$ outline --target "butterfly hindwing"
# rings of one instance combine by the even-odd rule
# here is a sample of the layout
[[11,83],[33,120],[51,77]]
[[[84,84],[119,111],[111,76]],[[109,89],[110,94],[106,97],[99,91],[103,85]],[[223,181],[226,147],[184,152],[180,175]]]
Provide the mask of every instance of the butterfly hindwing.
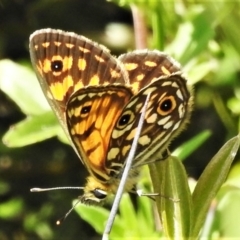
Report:
[[[112,86],[98,87],[90,87],[86,89],[81,89],[72,95],[67,106],[67,123],[71,138],[76,148],[81,154],[82,159],[91,174],[101,181],[109,179],[105,164],[106,156],[108,152],[108,145],[114,125],[121,113],[122,109],[128,102],[132,96],[131,90],[125,86]],[[112,154],[117,155],[118,153],[113,150],[112,149]]]
[[[166,147],[169,141],[177,133],[179,128],[185,123],[190,111],[190,93],[186,83],[186,79],[182,76],[180,64],[176,62],[173,58],[162,52],[156,50],[152,51],[147,50],[137,50],[122,55],[118,58],[123,62],[125,68],[128,73],[129,79],[135,96],[132,97],[120,116],[114,127],[110,140],[106,164],[109,171],[112,176],[116,176],[123,168],[125,161],[130,150],[133,139],[137,128],[141,113],[142,108],[148,94],[150,94],[150,99],[148,105],[144,122],[135,158],[133,162],[133,167],[152,162],[160,158],[162,152]],[[111,155],[111,149],[118,149],[119,153],[117,156]],[[160,110],[160,106],[165,104],[166,112]],[[153,159],[153,154],[155,154]]]

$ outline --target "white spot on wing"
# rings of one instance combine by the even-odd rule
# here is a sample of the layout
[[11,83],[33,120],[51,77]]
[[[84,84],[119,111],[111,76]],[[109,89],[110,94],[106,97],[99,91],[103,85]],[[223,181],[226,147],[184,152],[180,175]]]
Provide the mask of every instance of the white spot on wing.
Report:
[[175,125],[172,131],[173,131],[179,128],[180,124],[180,121],[178,121]]
[[182,119],[184,115],[184,111],[185,113],[183,104],[180,104],[178,109],[179,117],[180,118]]
[[164,125],[171,117],[172,116],[168,116],[158,121],[158,125]]
[[173,82],[172,85],[174,87],[179,88],[178,84],[175,82]]
[[183,100],[183,96],[179,88],[176,93],[179,99],[180,98],[182,100]]
[[138,143],[142,145],[142,146],[147,145],[151,142],[151,139],[146,135],[142,136],[141,136],[138,141]]
[[107,159],[110,160],[114,160],[119,153],[120,149],[118,148],[111,148],[109,152],[108,151]]
[[155,113],[153,114],[149,117],[147,117],[146,122],[149,123],[155,123],[157,120],[157,114]]
[[172,128],[173,122],[174,121],[170,121],[164,125],[164,129],[169,129],[171,126]]
[[172,82],[168,81],[165,82],[161,85],[163,86],[167,86],[172,85]]

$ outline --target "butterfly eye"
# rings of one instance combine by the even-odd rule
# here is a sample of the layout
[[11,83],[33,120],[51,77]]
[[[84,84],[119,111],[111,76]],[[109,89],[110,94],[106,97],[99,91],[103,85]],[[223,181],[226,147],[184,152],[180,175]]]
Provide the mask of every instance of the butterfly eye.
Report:
[[97,188],[92,191],[92,192],[95,197],[99,199],[105,199],[107,197],[107,193],[104,191],[100,189]]
[[131,113],[133,112],[129,110],[125,112],[121,117],[118,122],[117,127],[122,128],[126,126],[124,125],[126,125],[133,121],[134,117],[133,113]]
[[55,60],[51,62],[51,70],[54,72],[58,72],[62,71],[63,67],[63,62],[60,60]]
[[169,97],[164,97],[160,102],[157,110],[160,115],[164,115],[163,116],[168,114],[173,111],[173,108],[174,110],[176,106],[176,102],[173,96],[167,96]]

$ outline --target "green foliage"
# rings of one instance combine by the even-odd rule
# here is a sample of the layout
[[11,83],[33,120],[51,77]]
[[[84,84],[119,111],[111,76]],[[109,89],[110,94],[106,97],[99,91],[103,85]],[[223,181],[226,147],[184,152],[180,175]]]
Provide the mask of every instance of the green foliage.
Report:
[[22,211],[23,205],[23,201],[20,199],[12,199],[0,205],[0,217],[5,219],[9,219],[13,218],[18,215]]
[[198,236],[201,229],[210,204],[213,199],[216,195],[221,186],[225,181],[232,163],[234,159],[239,148],[240,140],[238,135],[227,142],[213,158],[205,169],[200,178],[197,184],[193,193],[193,217],[192,221],[194,222],[192,233],[194,237]]
[[20,147],[35,143],[52,137],[57,136],[62,140],[67,143],[67,139],[63,132],[44,95],[39,86],[39,84],[33,71],[26,67],[8,60],[0,60],[0,84],[1,90],[5,92],[12,100],[16,102],[21,110],[27,117],[27,118],[16,124],[3,136],[3,142],[9,147]]
[[[222,123],[226,132],[222,137],[226,143],[212,159],[204,170],[192,194],[189,188],[188,174],[180,161],[190,157],[210,136],[218,133],[208,130],[202,131],[200,127],[202,123],[192,122],[197,130],[191,137],[186,138],[184,143],[173,152],[173,157],[149,166],[154,190],[149,190],[149,184],[144,175],[140,184],[147,185],[148,192],[153,191],[161,194],[156,200],[158,212],[162,221],[163,231],[156,231],[154,220],[155,216],[151,200],[144,197],[138,198],[135,209],[128,195],[124,195],[110,236],[113,240],[118,238],[131,239],[156,239],[160,237],[173,239],[188,238],[201,238],[210,239],[214,237],[223,238],[240,237],[240,232],[237,215],[240,209],[240,172],[239,157],[235,158],[238,162],[230,169],[230,167],[239,147],[240,105],[239,77],[240,48],[239,43],[240,35],[238,23],[240,22],[240,3],[236,1],[181,1],[123,0],[112,0],[130,10],[133,3],[145,17],[144,25],[148,28],[147,46],[152,49],[156,48],[167,52],[179,61],[183,66],[183,70],[188,76],[190,84],[195,84],[195,97],[194,112],[208,109],[215,112]],[[9,60],[0,60],[0,89],[17,104],[21,112],[25,114],[26,118],[17,123],[4,134],[3,141],[8,147],[21,147],[48,139],[55,136],[66,143],[68,142],[56,119],[44,97],[34,74],[27,65],[15,63]],[[23,217],[22,226],[27,233],[33,233],[40,239],[53,239],[55,235],[53,228],[47,220],[52,216],[54,205],[44,205],[37,213],[27,209],[27,204],[23,197],[18,196],[0,204],[0,218],[8,221]],[[81,218],[90,223],[98,233],[102,233],[109,213],[106,209],[79,205],[76,209]],[[1,180],[0,193],[2,195],[9,191],[10,186]],[[209,118],[207,110],[203,120],[215,122]],[[209,152],[213,146],[209,145],[201,151]],[[7,151],[0,145],[1,154]],[[37,1],[45,3],[41,6],[47,5],[47,1]]]
[[[121,201],[119,208],[120,214],[116,216],[112,230],[110,235],[111,239],[131,239],[133,238],[137,240],[145,239],[151,236],[151,240],[157,239],[161,236],[160,232],[156,232],[155,228],[153,212],[152,205],[148,198],[142,197],[137,199],[137,211],[135,210],[132,202],[128,194],[124,194]],[[80,217],[93,226],[96,231],[100,234],[103,232],[105,225],[104,223],[106,222],[109,215],[109,211],[102,207],[87,206],[79,204],[79,206],[75,208]]]
[[231,170],[228,178],[219,192],[214,202],[212,202],[211,207],[208,213],[208,217],[206,222],[205,222],[202,235],[203,237],[208,236],[227,236],[230,238],[238,238],[240,235],[240,231],[238,223],[238,214],[236,214],[239,210],[240,204],[239,206],[240,196],[239,190],[240,184],[240,178],[239,169],[240,165],[238,162]]
[[5,92],[11,99],[17,103],[23,113],[27,115],[39,115],[47,111],[51,111],[50,107],[47,102],[47,101],[38,85],[34,72],[27,67],[20,64],[15,63],[12,61],[7,59],[5,60],[1,60],[0,65],[0,77],[1,81],[0,84],[1,90]]
[[[217,194],[220,188],[226,179],[230,167],[238,150],[240,142],[240,137],[238,136],[228,141],[218,152],[209,163],[202,174],[194,190],[192,196],[189,188],[187,175],[181,162],[175,157],[170,157],[166,160],[160,162],[150,166],[150,170],[154,189],[154,192],[160,193],[160,196],[156,197],[157,208],[163,225],[163,232],[156,232],[153,220],[154,218],[152,206],[149,199],[142,197],[138,199],[137,211],[133,210],[134,209],[128,195],[124,195],[119,208],[120,215],[117,214],[111,234],[111,239],[118,239],[122,238],[127,239],[133,237],[137,239],[144,239],[151,236],[151,239],[155,239],[155,237],[163,236],[169,239],[187,239],[191,238],[196,239],[200,237],[206,236],[206,232],[199,233],[203,227],[209,207],[213,199]],[[104,229],[104,223],[108,220],[109,211],[101,207],[91,207],[83,205],[79,205],[76,210],[81,217],[83,219],[93,226],[95,230],[101,234]],[[235,192],[224,190],[231,196],[223,196],[230,205],[232,194],[237,195],[234,199],[236,207],[232,206],[232,212],[236,211],[239,207],[238,201],[239,199],[239,191],[235,188]],[[226,232],[227,236],[234,234],[239,231],[234,228]],[[220,211],[219,215],[229,214],[227,210],[228,205],[225,203],[225,211]],[[212,228],[215,231],[209,231],[206,237],[210,237],[213,233],[220,230]],[[224,227],[224,217],[220,216],[222,220],[222,224]],[[215,220],[218,217],[216,213]]]
[[187,158],[189,156],[196,150],[210,137],[211,133],[209,130],[206,130],[202,132],[195,136],[191,139],[185,142],[180,146],[172,152],[172,156],[176,156],[179,158],[177,159],[183,160]]
[[39,237],[40,238],[45,240],[53,238],[54,233],[53,232],[50,226],[47,222],[46,219],[49,218],[52,211],[53,210],[51,206],[47,205],[45,205],[39,210],[39,214],[37,215],[34,213],[28,213],[25,218],[24,221],[23,225],[26,230],[26,231],[36,233]]

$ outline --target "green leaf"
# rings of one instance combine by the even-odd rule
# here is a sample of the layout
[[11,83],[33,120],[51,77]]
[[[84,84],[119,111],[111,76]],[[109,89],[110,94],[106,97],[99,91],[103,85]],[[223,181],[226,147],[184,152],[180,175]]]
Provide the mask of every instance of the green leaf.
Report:
[[223,238],[239,238],[240,234],[239,224],[238,219],[238,215],[236,215],[236,212],[239,212],[240,192],[240,163],[236,163],[231,169],[227,181],[223,185],[212,203],[210,208],[208,212],[207,220],[204,225],[203,229],[201,232],[201,238],[208,238],[208,239],[217,234]]
[[[83,204],[79,204],[76,208],[75,206],[75,211],[78,213],[81,218],[87,222],[100,234],[102,234],[104,230],[104,224],[106,221],[108,217],[109,213],[109,211],[101,207],[89,206]],[[74,200],[73,205],[77,202],[75,201]]]
[[225,184],[223,185],[228,185],[238,187],[236,188],[240,188],[240,163],[238,158],[238,162],[235,163],[233,167],[232,167],[230,172],[228,176],[228,178]]
[[[82,219],[89,223],[99,234],[102,234],[104,230],[108,217],[110,212],[102,207],[100,206],[87,206],[83,204],[79,204],[75,209],[76,211]],[[118,215],[117,215],[115,219],[113,227],[110,236],[113,237],[123,237],[124,235],[124,229],[123,224]]]
[[191,211],[192,205],[190,191],[188,186],[187,177],[184,167],[180,161],[175,157],[171,156],[166,160],[160,161],[155,164],[149,165],[152,180],[155,192],[161,194],[156,199],[159,214],[161,218],[164,232],[166,237],[170,239],[183,239],[191,236]]
[[[123,196],[119,207],[120,215],[119,215],[121,223],[123,224],[123,227],[124,231],[123,236],[125,239],[129,239],[133,238],[137,240],[143,239],[150,238],[153,240],[155,239],[159,239],[159,233],[155,231],[154,221],[153,223],[154,218],[152,210],[152,200],[147,198],[143,196],[137,198],[137,205],[135,209],[129,195],[130,194],[124,194]],[[119,237],[121,235],[115,235]],[[115,231],[114,229],[113,227],[113,231]]]
[[183,71],[186,72],[187,72],[188,82],[191,85],[193,85],[205,78],[210,74],[213,70],[218,71],[219,65],[218,67],[217,61],[213,60],[213,59],[209,62],[197,62],[198,60],[196,57],[195,59],[191,59],[191,60],[188,64],[183,67]]
[[191,139],[183,143],[181,146],[174,150],[172,154],[173,156],[177,156],[180,160],[184,160],[186,158],[202,145],[211,135],[211,132],[208,130],[206,130],[202,132],[195,136]]
[[37,215],[34,213],[29,213],[25,214],[23,225],[25,230],[28,232],[32,232],[36,233],[39,237],[39,239],[53,239],[54,232],[50,225],[49,225],[48,221],[53,211],[53,208],[51,204],[45,204],[39,209],[38,210],[38,215]]
[[130,231],[128,230],[131,229],[131,232],[136,232],[136,229],[138,229],[138,222],[135,210],[133,205],[128,194],[124,194],[122,198],[121,203],[119,207],[120,213],[121,214],[120,216],[123,221],[124,224],[127,229],[126,230],[126,231]]
[[7,219],[14,218],[20,215],[23,210],[23,208],[24,204],[22,199],[16,198],[0,204],[0,218]]
[[179,25],[175,40],[174,41],[169,48],[172,54],[184,65],[204,51],[207,47],[209,40],[213,38],[214,34],[214,31],[211,25],[213,20],[209,17],[209,13],[203,8],[192,9],[192,13],[193,17],[192,17],[187,21]]
[[11,127],[9,131],[5,134],[3,138],[3,142],[9,147],[20,147],[38,142],[53,137],[57,135],[63,131],[52,112],[47,112],[45,113],[40,115],[34,116],[30,116],[24,120]]
[[216,211],[216,218],[218,223],[218,227],[217,228],[220,233],[222,238],[238,238],[240,237],[239,218],[238,214],[235,214],[240,212],[240,189],[231,189],[233,190],[228,190],[218,203]]
[[38,115],[50,110],[50,107],[46,99],[43,94],[42,90],[33,71],[28,68],[14,62],[6,59],[0,61],[0,89],[4,92],[21,108],[22,112],[28,115]]
[[[120,203],[119,209],[120,215],[117,215],[114,221],[113,227],[110,234],[110,239],[130,239],[134,238],[134,240],[150,238],[152,240],[159,239],[159,233],[155,230],[153,213],[151,204],[152,200],[145,197],[139,197],[137,200],[137,211],[134,207],[130,198],[129,194],[124,194]],[[88,206],[81,204],[79,204],[75,209],[82,219],[88,222],[99,234],[103,233],[105,225],[109,215],[109,211],[102,207]]]
[[155,224],[154,219],[152,206],[153,201],[150,199],[144,196],[137,198],[138,202],[138,208],[136,217],[137,219],[140,236],[146,236],[144,237],[150,236],[154,236],[152,235],[156,234],[155,228]]
[[197,238],[205,220],[207,213],[209,207],[211,202],[216,195],[219,189],[226,179],[228,173],[233,160],[238,150],[240,141],[238,135],[227,142],[212,159],[207,166],[201,176],[197,184],[192,196],[193,200],[193,219],[192,224],[193,222],[192,230],[193,228],[192,237]]

